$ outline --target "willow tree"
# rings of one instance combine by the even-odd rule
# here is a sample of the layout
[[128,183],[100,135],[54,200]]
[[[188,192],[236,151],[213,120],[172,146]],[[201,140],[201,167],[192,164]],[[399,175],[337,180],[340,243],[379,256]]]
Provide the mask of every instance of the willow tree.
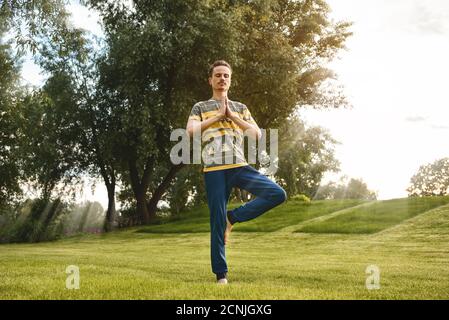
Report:
[[18,138],[18,133],[20,117],[18,110],[19,78],[20,73],[20,69],[12,51],[11,44],[3,41],[4,29],[4,25],[0,25],[0,120],[0,206],[9,200],[15,195],[20,193],[19,181],[20,177],[19,158],[18,160],[17,149],[19,145]]

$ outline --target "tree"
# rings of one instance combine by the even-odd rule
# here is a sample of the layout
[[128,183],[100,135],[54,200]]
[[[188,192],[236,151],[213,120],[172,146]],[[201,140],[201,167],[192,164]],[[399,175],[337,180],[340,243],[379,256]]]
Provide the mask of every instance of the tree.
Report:
[[34,53],[37,49],[39,36],[43,35],[50,36],[56,34],[59,29],[66,26],[68,14],[64,6],[69,2],[66,0],[43,0],[37,1],[15,0],[3,0],[0,4],[0,25],[5,27],[14,38],[17,46],[22,52],[29,49]]
[[[70,130],[62,133],[71,149],[64,149],[57,137],[46,137],[64,167],[54,167],[72,172],[92,169],[88,172],[100,172],[108,188],[108,193],[114,194],[116,179],[120,179],[126,191],[131,189],[140,221],[146,224],[155,216],[157,202],[169,191],[195,194],[194,189],[176,188],[174,179],[183,166],[172,164],[169,157],[171,131],[176,128],[183,128],[192,105],[197,101],[210,95],[206,71],[208,64],[220,57],[230,61],[236,73],[232,94],[233,99],[244,101],[250,108],[258,123],[265,128],[279,125],[299,107],[306,104],[321,107],[341,106],[343,101],[320,89],[322,84],[333,75],[323,67],[343,45],[345,40],[350,34],[347,30],[350,24],[330,22],[327,16],[329,9],[324,1],[317,0],[300,2],[283,0],[213,2],[206,0],[194,0],[133,1],[130,5],[102,0],[85,1],[100,12],[106,36],[106,44],[97,52],[101,55],[91,60],[91,53],[99,50],[89,46],[79,31],[68,28],[65,22],[66,15],[62,2],[44,1],[42,6],[7,0],[9,10],[4,10],[10,22],[25,13],[30,13],[30,33],[33,37],[30,45],[40,52],[39,64],[51,75],[42,96],[45,108],[58,116],[45,115],[59,131],[71,122]],[[49,18],[48,23],[40,23],[46,12]],[[63,177],[62,170],[54,178]],[[65,111],[67,119],[61,118]],[[68,114],[66,107],[72,108]]]
[[23,108],[23,112],[20,131],[21,140],[19,154],[22,169],[24,173],[24,180],[32,184],[34,188],[41,191],[40,197],[48,201],[52,196],[56,186],[61,182],[70,183],[74,178],[76,181],[77,175],[75,162],[74,144],[69,131],[64,129],[72,124],[64,118],[64,114],[58,110],[54,102],[44,90],[39,90],[26,96],[22,102]]
[[337,142],[333,139],[327,131],[320,127],[315,127],[307,128],[303,122],[297,117],[291,117],[284,125],[281,129],[279,145],[279,168],[275,175],[276,178],[285,189],[289,197],[299,194],[304,194],[311,198],[313,198],[319,187],[323,175],[327,172],[335,172],[339,170],[339,162],[335,159],[334,152],[334,146]]
[[[206,1],[177,1],[169,0],[154,2],[134,1],[130,7],[99,0],[88,2],[101,13],[106,32],[109,49],[103,67],[102,82],[115,99],[114,104],[120,106],[123,139],[119,140],[117,146],[125,156],[122,160],[122,182],[131,186],[139,215],[145,223],[153,216],[157,202],[168,187],[169,178],[177,168],[171,165],[168,157],[170,144],[168,139],[171,128],[183,127],[193,103],[210,94],[206,79],[206,66],[218,57],[229,60],[234,67],[236,76],[231,93],[235,99],[243,100],[250,106],[257,121],[264,127],[278,125],[301,104],[311,104],[329,107],[318,88],[331,74],[323,69],[323,65],[342,47],[345,40],[350,34],[347,30],[350,24],[332,24],[327,17],[328,8],[323,1],[306,1],[306,5],[300,6],[293,1],[267,1],[263,2],[237,1],[223,3]],[[334,99],[329,99],[336,106],[342,105]],[[145,207],[147,196],[152,198]]]
[[325,1],[319,0],[298,1],[284,0],[274,0],[270,1],[241,1],[242,5],[235,10],[239,18],[238,33],[242,44],[238,54],[235,83],[231,89],[232,94],[238,97],[249,106],[255,119],[261,128],[276,128],[299,107],[307,105],[317,108],[341,107],[348,105],[342,93],[331,87],[325,86],[326,82],[335,78],[334,72],[326,68],[326,64],[334,58],[337,52],[343,48],[346,40],[352,33],[347,30],[352,25],[347,22],[333,22],[328,18],[329,8]]
[[[24,92],[20,95],[11,90],[10,94],[14,95],[16,113],[20,114],[16,120],[17,131],[15,135],[9,135],[17,137],[14,151],[15,159],[23,174],[22,181],[31,180],[42,187],[42,195],[44,199],[49,200],[52,191],[55,186],[70,169],[75,166],[68,161],[73,154],[72,150],[73,144],[67,144],[67,130],[63,130],[64,120],[59,113],[54,112],[54,105],[45,89],[34,92]],[[0,17],[2,28],[7,28],[9,35],[13,35],[14,42],[21,52],[30,49],[35,52],[42,39],[46,39],[50,42],[59,40],[57,35],[61,30],[65,30],[67,14],[64,5],[65,1],[42,1],[34,2],[11,0],[2,2],[0,6]]]
[[369,190],[367,184],[361,179],[357,179],[351,178],[348,183],[347,177],[343,177],[339,183],[331,182],[327,183],[326,185],[320,186],[314,198],[318,200],[323,199],[351,199],[372,200],[376,200],[377,198],[376,192]]
[[214,35],[223,29],[232,31],[231,26],[233,22],[225,13],[226,5],[219,3],[213,4],[207,1],[170,1],[150,2],[136,1],[133,10],[114,5],[110,6],[100,0],[90,2],[102,13],[107,35],[108,51],[101,68],[102,75],[101,83],[112,99],[120,126],[116,147],[120,150],[121,178],[124,185],[130,185],[136,203],[137,213],[143,223],[148,223],[155,215],[156,204],[167,188],[181,166],[172,165],[170,159],[170,134],[172,129],[185,127],[187,115],[198,96],[209,95],[205,74],[191,71],[204,69],[210,61],[210,56],[221,56],[232,59],[235,35],[231,33],[224,36],[223,43],[217,43]]
[[[63,119],[57,114],[52,111],[53,106],[47,94],[42,91],[34,93],[16,90],[18,76],[11,78],[11,70],[4,65],[2,69],[2,80],[9,82],[8,86],[2,86],[7,92],[13,104],[15,116],[15,132],[12,132],[12,125],[2,125],[1,135],[10,139],[9,143],[2,141],[1,145],[10,152],[15,164],[16,170],[9,166],[8,171],[10,176],[14,175],[19,167],[22,181],[33,180],[42,187],[42,196],[48,200],[52,190],[65,173],[74,166],[65,161],[73,154],[69,149],[73,144],[65,145],[66,140],[64,135],[67,131],[52,131]],[[68,16],[64,6],[65,1],[34,1],[4,0],[0,5],[0,33],[8,29],[8,36],[12,36],[11,45],[14,43],[19,50],[19,57],[26,49],[31,49],[34,53],[43,38],[55,43],[59,40],[56,35],[65,28]],[[11,112],[2,113],[3,118],[13,119]],[[18,189],[17,184],[15,187],[10,185],[9,189]],[[62,132],[61,138],[55,135]],[[14,147],[10,144],[14,139]],[[2,47],[2,57],[4,52]],[[1,184],[7,188],[6,184]]]
[[5,28],[5,24],[2,23],[3,20],[0,15],[0,207],[11,199],[16,195],[20,194],[21,190],[19,185],[20,175],[19,159],[17,153],[19,142],[18,132],[19,128],[20,111],[19,98],[22,93],[19,85],[20,67],[17,60],[17,57],[13,55],[11,42],[4,42]]
[[410,197],[416,196],[420,197],[425,196],[443,196],[449,194],[449,158],[442,158],[430,164],[425,165],[421,166],[416,174],[411,178],[410,182],[410,186],[406,189]]

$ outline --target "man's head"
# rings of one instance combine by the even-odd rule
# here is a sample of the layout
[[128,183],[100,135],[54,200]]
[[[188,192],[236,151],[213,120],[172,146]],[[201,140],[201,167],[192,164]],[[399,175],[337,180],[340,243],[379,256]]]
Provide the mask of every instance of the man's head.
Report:
[[209,73],[209,83],[214,91],[223,91],[228,92],[231,82],[231,78],[232,70],[230,64],[223,60],[217,60],[210,66]]

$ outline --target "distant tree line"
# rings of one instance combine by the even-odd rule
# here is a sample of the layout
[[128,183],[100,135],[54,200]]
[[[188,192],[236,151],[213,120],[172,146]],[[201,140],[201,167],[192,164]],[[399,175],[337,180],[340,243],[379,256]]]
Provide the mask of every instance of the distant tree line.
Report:
[[347,177],[343,177],[339,182],[330,182],[326,184],[320,186],[316,193],[314,197],[315,200],[332,199],[352,199],[373,200],[377,200],[377,193],[369,189],[366,183],[361,179],[350,178],[349,181]]

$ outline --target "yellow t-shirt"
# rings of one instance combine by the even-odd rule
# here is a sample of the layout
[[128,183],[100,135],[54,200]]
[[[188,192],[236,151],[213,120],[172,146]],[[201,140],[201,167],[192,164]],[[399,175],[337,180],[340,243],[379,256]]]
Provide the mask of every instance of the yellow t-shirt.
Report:
[[[202,156],[204,168],[203,172],[228,169],[248,165],[245,158],[243,142],[244,138],[243,131],[232,121],[225,118],[214,123],[203,132],[201,137],[202,145]],[[221,101],[213,99],[197,102],[193,107],[189,116],[189,119],[204,121],[216,115],[221,105]],[[228,104],[231,111],[237,113],[240,118],[252,124],[256,123],[252,117],[250,112],[246,106],[239,102],[228,100]]]

